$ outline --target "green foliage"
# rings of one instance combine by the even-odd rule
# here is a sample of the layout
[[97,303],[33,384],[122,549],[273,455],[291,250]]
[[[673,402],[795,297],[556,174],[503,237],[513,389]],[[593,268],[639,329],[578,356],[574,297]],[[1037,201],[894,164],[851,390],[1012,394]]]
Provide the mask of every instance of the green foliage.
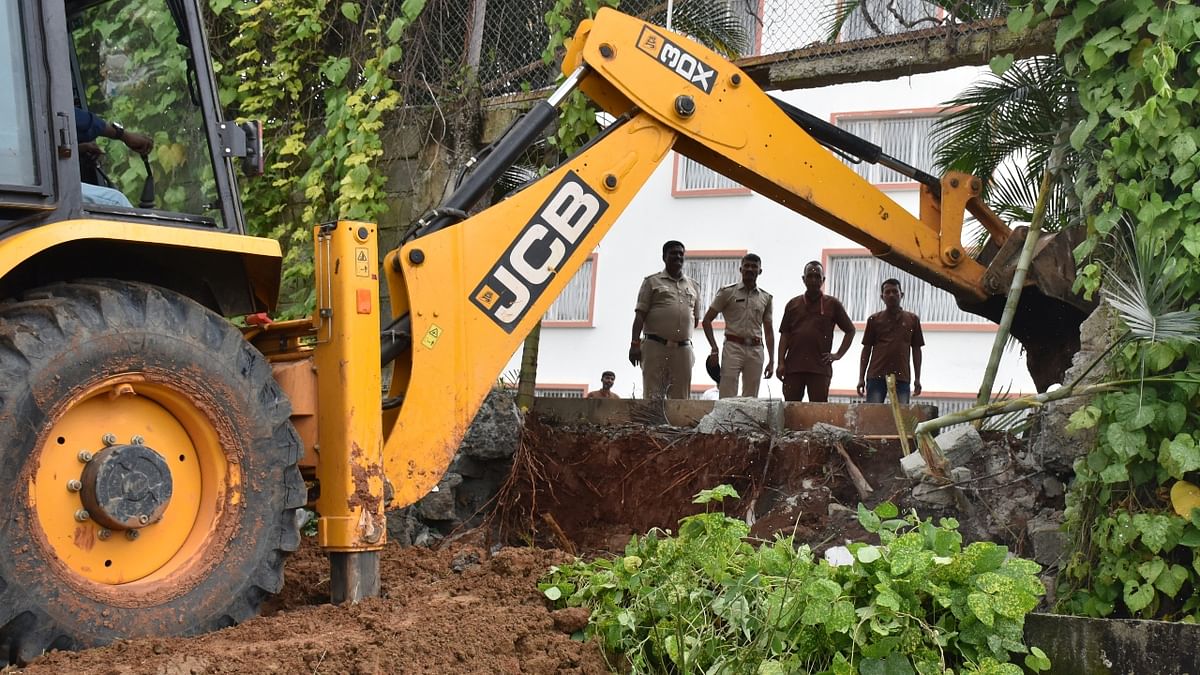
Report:
[[[83,90],[81,99],[87,108],[108,120],[119,122],[130,130],[150,136],[156,145],[149,156],[156,186],[155,205],[159,208],[219,219],[215,178],[200,108],[191,101],[187,78],[187,49],[177,41],[179,31],[165,3],[152,0],[137,2],[112,2],[83,8],[72,20],[72,39],[75,45]],[[102,168],[115,187],[128,196],[140,194],[146,176],[141,158],[122,143],[104,140]]]
[[[935,525],[911,513],[900,517],[895,506],[887,502],[872,510],[859,506],[860,523],[879,538],[879,544],[851,543],[852,565],[832,566],[785,536],[755,548],[745,541],[749,531],[745,522],[714,512],[681,519],[677,537],[656,531],[631,539],[624,556],[553,568],[538,587],[557,606],[584,606],[592,610],[586,637],[598,637],[607,649],[627,660],[634,672],[781,673],[1021,673],[1013,655],[1027,655],[1024,664],[1034,672],[1049,669],[1046,654],[1023,645],[1023,621],[1043,593],[1036,563],[1008,556],[1005,548],[992,543],[973,543],[964,547],[952,518]],[[737,496],[727,485],[700,494],[696,500]]]
[[[565,157],[575,152],[600,131],[596,118],[598,110],[581,91],[575,90],[563,103],[554,136],[548,140]],[[584,19],[594,17],[602,6],[617,8],[620,0],[556,0],[554,5],[546,14],[544,18],[550,34],[550,40],[542,55],[543,63],[552,64],[558,60],[567,41],[573,34],[578,23]]]
[[[1065,610],[1088,615],[1196,620],[1200,615],[1200,519],[1179,517],[1173,510],[1168,494],[1177,479],[1193,479],[1200,468],[1200,429],[1195,411],[1200,408],[1200,349],[1194,339],[1167,339],[1169,320],[1186,319],[1200,295],[1200,181],[1200,113],[1196,73],[1200,65],[1199,6],[1149,0],[1040,0],[1022,3],[1009,19],[1018,29],[1045,20],[1052,12],[1060,17],[1054,44],[1082,111],[1070,135],[1071,146],[1086,166],[1074,189],[1088,227],[1088,238],[1075,252],[1082,264],[1079,287],[1090,294],[1100,290],[1102,278],[1135,339],[1119,345],[1110,360],[1112,379],[1129,383],[1099,396],[1071,417],[1071,428],[1096,430],[1095,448],[1076,463],[1076,477],[1068,497],[1067,525],[1076,547],[1061,579],[1060,600]],[[1137,263],[1131,267],[1105,260],[1123,257]]]
[[210,25],[222,96],[234,117],[263,120],[267,175],[243,184],[244,209],[251,233],[277,239],[284,245],[284,314],[301,314],[310,310],[313,302],[311,229],[316,224],[337,219],[376,221],[386,210],[383,173],[377,167],[383,152],[384,115],[401,104],[390,72],[401,57],[401,37],[423,8],[426,0],[381,1],[263,0],[256,2],[209,0]]
[[[1013,63],[1011,56],[993,58],[992,67],[999,70],[995,78],[982,79],[946,103],[953,111],[938,120],[935,128],[936,164],[941,171],[957,170],[985,178],[983,196],[999,215],[1010,221],[1031,222],[1042,174],[1046,169],[1063,125],[1080,115],[1073,103],[1074,87],[1064,75],[1060,61],[1052,57],[1038,57]],[[1077,170],[1075,157],[1069,157],[1063,165],[1055,167],[1043,228],[1047,231],[1057,231],[1073,224],[1078,211],[1071,203],[1071,178]]]
[[[731,60],[749,51],[749,40],[746,31],[726,0],[690,0],[675,4],[672,19],[672,30],[688,35]],[[544,18],[551,37],[541,57],[546,64],[556,63],[569,39],[583,19],[594,17],[601,7],[619,8],[621,0],[557,0]],[[565,157],[573,154],[601,130],[595,118],[598,110],[580,91],[574,91],[563,105],[555,134],[549,141]],[[666,3],[652,4],[652,8],[639,17],[651,22],[666,25]]]

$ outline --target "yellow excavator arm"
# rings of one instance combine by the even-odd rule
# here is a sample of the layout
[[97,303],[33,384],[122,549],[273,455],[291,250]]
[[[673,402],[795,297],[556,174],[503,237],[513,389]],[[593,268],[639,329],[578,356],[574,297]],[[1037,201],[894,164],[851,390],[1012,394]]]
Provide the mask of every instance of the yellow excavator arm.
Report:
[[[950,174],[938,180],[881,153],[866,142],[846,134],[767,95],[736,66],[699,44],[608,8],[580,26],[564,60],[565,84],[503,137],[444,206],[420,221],[407,241],[384,260],[394,319],[383,339],[383,362],[395,361],[389,397],[399,408],[385,417],[385,468],[399,506],[414,502],[437,484],[500,369],[672,148],[868,248],[874,254],[954,294],[965,307],[997,319],[1007,286],[995,260],[990,268],[968,255],[961,242],[964,213],[974,213],[1003,251],[1022,241],[980,201],[980,180],[965,174]],[[464,214],[555,114],[554,109],[576,85],[616,119],[599,137],[553,172],[471,218]],[[921,181],[920,216],[912,215],[848,167],[816,139],[882,162]]]

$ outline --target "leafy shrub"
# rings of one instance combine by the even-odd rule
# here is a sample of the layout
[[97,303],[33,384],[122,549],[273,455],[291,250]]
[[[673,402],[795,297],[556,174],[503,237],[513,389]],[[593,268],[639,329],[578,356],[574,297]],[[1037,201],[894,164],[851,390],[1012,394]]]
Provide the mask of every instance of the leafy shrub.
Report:
[[[859,520],[867,530],[878,535],[879,545],[856,543],[847,546],[854,563],[838,566],[814,558],[809,547],[782,536],[755,548],[745,540],[750,530],[744,522],[715,512],[682,518],[677,536],[654,530],[629,542],[623,557],[553,567],[538,587],[557,606],[583,606],[592,610],[585,637],[598,637],[606,649],[624,658],[635,672],[896,674],[911,673],[1022,673],[1010,660],[1016,654],[1026,654],[1025,665],[1035,671],[1048,669],[1049,661],[1039,649],[1029,650],[1023,643],[1023,620],[1044,592],[1037,563],[1008,556],[1004,547],[991,543],[972,543],[964,548],[954,520],[944,518],[938,526],[911,513],[899,518],[896,506],[885,502],[871,511],[859,505]],[[700,493],[697,503],[738,496],[728,485]]]

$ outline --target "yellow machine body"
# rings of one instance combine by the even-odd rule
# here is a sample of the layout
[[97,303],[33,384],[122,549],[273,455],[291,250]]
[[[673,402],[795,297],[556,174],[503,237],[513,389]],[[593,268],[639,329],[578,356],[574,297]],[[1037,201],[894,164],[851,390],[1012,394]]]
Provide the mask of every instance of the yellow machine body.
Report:
[[[78,219],[55,222],[21,232],[6,239],[0,249],[0,279],[22,265],[68,245],[105,243],[131,250],[135,249],[147,252],[174,252],[186,259],[208,254],[236,260],[258,305],[264,309],[274,306],[278,294],[282,255],[279,243],[270,239],[199,229],[169,228],[151,224],[103,219]],[[197,273],[195,277],[201,280],[204,275]]]

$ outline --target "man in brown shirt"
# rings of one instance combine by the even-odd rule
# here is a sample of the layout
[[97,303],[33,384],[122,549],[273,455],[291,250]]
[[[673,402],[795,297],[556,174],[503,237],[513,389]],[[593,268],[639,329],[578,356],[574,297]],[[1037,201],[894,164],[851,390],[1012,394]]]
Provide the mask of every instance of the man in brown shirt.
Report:
[[641,364],[643,372],[643,398],[661,398],[665,395],[678,399],[689,399],[694,356],[691,344],[692,330],[700,321],[699,287],[682,273],[686,249],[680,241],[668,241],[663,246],[664,271],[645,277],[639,290],[633,323],[629,360],[635,366]]
[[[719,386],[719,398],[738,396],[738,379],[742,382],[741,397],[757,397],[762,377],[770,378],[774,368],[774,338],[772,312],[772,295],[757,286],[757,279],[761,273],[761,257],[749,252],[742,259],[740,269],[742,283],[728,285],[719,290],[702,320],[703,330],[714,355],[721,353],[721,372]],[[714,336],[712,323],[719,313],[725,318],[725,342],[723,350],[719,350]],[[763,351],[764,335],[766,347],[765,369]]]
[[902,310],[900,304],[903,294],[899,280],[890,277],[881,284],[881,296],[885,309],[869,317],[866,324],[862,344],[864,345],[860,361],[860,376],[857,389],[859,395],[866,395],[867,403],[884,403],[887,393],[886,377],[890,374],[896,375],[896,395],[901,404],[908,404],[910,400],[910,371],[909,366],[910,352],[912,361],[911,395],[919,396],[922,390],[920,378],[924,340],[919,318],[913,313]]
[[[832,375],[832,363],[842,358],[852,343],[855,327],[839,300],[823,293],[821,288],[825,279],[821,262],[811,261],[805,265],[803,278],[806,288],[805,293],[790,300],[785,307],[780,327],[778,375],[783,382],[783,394],[786,401],[801,401],[807,388],[810,402],[826,402]],[[833,330],[835,326],[843,332],[843,340],[837,353],[832,353]]]
[[603,371],[601,379],[602,389],[590,391],[585,398],[605,398],[620,399],[619,395],[612,391],[612,387],[615,381],[615,373],[611,371]]

